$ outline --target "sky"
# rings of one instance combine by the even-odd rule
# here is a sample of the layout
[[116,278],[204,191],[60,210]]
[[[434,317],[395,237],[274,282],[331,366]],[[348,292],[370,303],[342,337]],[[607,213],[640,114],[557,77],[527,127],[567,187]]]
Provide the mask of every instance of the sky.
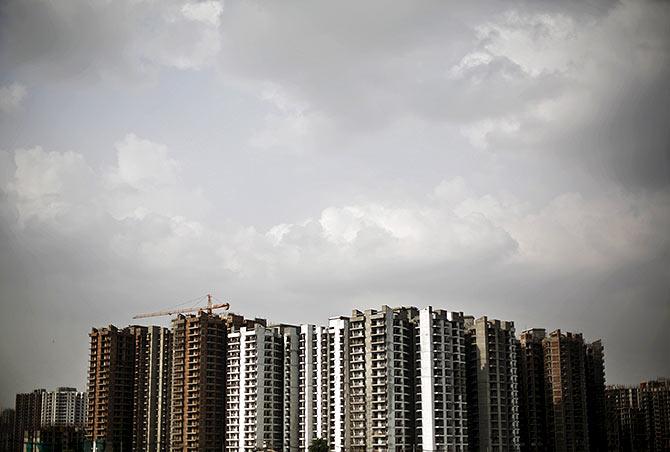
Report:
[[[325,324],[328,318],[384,305],[427,306],[514,321],[517,331],[533,327],[581,332],[588,341],[602,338],[606,349],[606,382],[633,384],[670,373],[670,108],[670,3],[657,1],[541,1],[409,2],[373,0],[365,2],[122,0],[4,0],[0,10],[0,406],[12,406],[15,393],[42,387],[85,386],[90,328],[131,324],[133,314],[175,307],[209,292],[231,304],[231,311],[276,322]],[[149,320],[168,326],[168,316]]]

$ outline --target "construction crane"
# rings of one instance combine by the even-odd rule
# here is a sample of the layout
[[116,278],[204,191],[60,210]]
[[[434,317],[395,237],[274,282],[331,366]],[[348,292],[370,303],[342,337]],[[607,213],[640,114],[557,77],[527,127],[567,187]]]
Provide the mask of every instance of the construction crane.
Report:
[[210,315],[214,309],[224,309],[228,310],[230,307],[229,303],[224,303],[212,304],[212,298],[213,298],[211,294],[207,294],[207,307],[196,307],[173,309],[147,313],[138,314],[133,317],[133,319],[137,319],[153,317],[173,315],[183,313],[193,312],[197,311],[199,313],[205,311]]

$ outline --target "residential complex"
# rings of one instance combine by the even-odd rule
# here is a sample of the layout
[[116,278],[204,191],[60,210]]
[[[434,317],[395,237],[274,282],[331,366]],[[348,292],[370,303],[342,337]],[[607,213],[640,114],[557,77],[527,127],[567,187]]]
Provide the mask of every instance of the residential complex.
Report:
[[4,410],[0,424],[0,444],[7,450],[23,450],[24,443],[43,445],[50,441],[69,447],[80,447],[85,433],[88,450],[119,452],[137,450],[254,452],[258,450],[306,452],[315,439],[324,439],[332,452],[526,450],[531,451],[668,450],[669,388],[668,380],[647,381],[636,388],[605,387],[604,348],[600,341],[586,343],[581,334],[535,328],[523,331],[517,339],[513,322],[473,317],[443,309],[383,306],[377,310],[353,310],[350,316],[331,317],[326,326],[274,324],[233,314],[217,315],[203,309],[196,314],[176,316],[170,329],[157,326],[140,326],[92,328],[87,396],[69,387],[49,392],[42,390],[17,395],[16,411]]

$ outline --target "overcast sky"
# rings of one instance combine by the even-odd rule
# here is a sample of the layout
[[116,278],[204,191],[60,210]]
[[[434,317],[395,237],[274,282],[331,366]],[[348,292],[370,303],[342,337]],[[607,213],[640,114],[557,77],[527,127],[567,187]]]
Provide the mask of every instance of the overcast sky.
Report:
[[670,374],[670,63],[670,3],[637,1],[511,2],[269,1],[5,0],[0,9],[0,406],[12,406],[15,392],[68,385],[84,388],[91,326],[128,325],[135,313],[164,309],[209,292],[231,303],[234,312],[285,322],[325,322],[354,308],[407,305],[436,307],[515,321],[518,331],[531,327],[561,328],[605,341],[607,383],[629,383]]

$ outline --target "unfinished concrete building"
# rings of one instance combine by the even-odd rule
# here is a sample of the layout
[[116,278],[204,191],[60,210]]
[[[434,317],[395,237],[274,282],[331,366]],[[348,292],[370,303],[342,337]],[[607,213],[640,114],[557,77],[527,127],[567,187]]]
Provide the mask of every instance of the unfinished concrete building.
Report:
[[522,451],[539,452],[547,450],[546,412],[547,408],[546,397],[543,341],[546,336],[546,330],[536,328],[523,331],[520,336],[520,342],[518,358],[519,373],[518,377],[519,385],[520,433],[520,445]]
[[653,451],[666,451],[670,450],[670,379],[659,379],[655,380],[642,382],[639,387],[640,408],[645,430],[645,444],[646,450]]
[[184,451],[223,450],[225,445],[226,359],[227,333],[226,318],[201,310],[197,315],[180,315],[172,321],[173,346],[172,365],[171,435],[170,446],[171,451]]
[[546,398],[548,405],[547,414],[548,450],[561,451],[582,451],[589,450],[585,361],[585,345],[581,334],[568,333],[564,334],[559,329],[548,335],[543,341],[545,366]]
[[466,331],[468,390],[468,445],[470,450],[488,450],[492,451],[519,450],[520,446],[519,427],[517,365],[516,359],[517,344],[513,322],[496,320],[490,320],[486,317],[477,318],[466,317],[465,322]]
[[41,424],[42,400],[46,393],[46,389],[37,389],[29,393],[20,393],[16,395],[14,431],[13,439],[14,437],[13,451],[22,452],[24,440],[32,441],[40,430]]
[[283,450],[287,452],[292,452],[301,450],[300,437],[300,426],[301,422],[300,413],[300,398],[301,392],[300,381],[301,377],[300,360],[300,328],[292,325],[279,325],[272,328],[280,333],[283,339],[283,366],[282,370],[283,376],[283,417],[282,421],[283,443]]
[[156,326],[147,327],[131,327],[135,337],[134,389],[133,449],[151,452],[168,451],[170,443],[170,422],[172,371],[172,334],[167,328]]
[[90,334],[90,356],[88,376],[88,392],[86,436],[88,441],[92,442],[98,450],[106,450],[115,452],[132,451],[133,406],[135,339],[133,333],[129,328],[120,329],[111,325],[100,329],[93,328]]
[[587,419],[589,438],[589,447],[592,452],[608,452],[607,438],[605,387],[604,348],[601,339],[585,345],[585,361],[587,405]]
[[418,315],[416,308],[390,308],[384,305],[381,310],[353,311],[349,323],[349,360],[350,390],[348,399],[350,414],[348,443],[344,446],[347,451],[388,450],[411,450],[414,444],[414,407],[414,326],[411,319]]

